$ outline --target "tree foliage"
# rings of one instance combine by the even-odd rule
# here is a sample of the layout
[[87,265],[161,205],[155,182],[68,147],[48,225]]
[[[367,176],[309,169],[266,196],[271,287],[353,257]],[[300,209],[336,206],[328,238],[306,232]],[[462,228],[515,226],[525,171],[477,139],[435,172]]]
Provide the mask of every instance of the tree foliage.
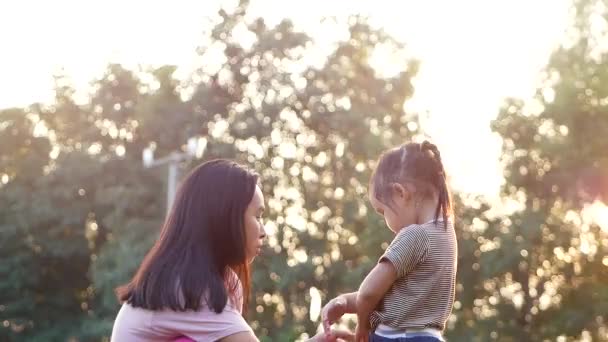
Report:
[[[349,19],[345,36],[331,50],[321,51],[314,39],[285,20],[274,26],[248,15],[248,2],[242,1],[237,7],[220,10],[198,51],[202,67],[181,83],[174,78],[175,65],[137,72],[112,63],[93,85],[93,92],[87,103],[77,103],[68,77],[57,75],[54,104],[0,110],[0,341],[107,340],[118,306],[113,289],[129,279],[159,232],[165,211],[164,170],[142,168],[141,151],[151,145],[159,157],[183,148],[188,137],[199,136],[206,140],[205,160],[220,157],[237,159],[259,171],[267,204],[268,250],[254,265],[254,289],[247,320],[264,341],[287,341],[315,333],[319,320],[311,316],[312,288],[318,289],[324,300],[356,289],[392,237],[367,203],[367,185],[373,165],[382,150],[419,137],[416,113],[404,112],[404,104],[414,93],[412,82],[419,66],[415,60],[404,60],[400,72],[387,77],[370,62],[378,47],[402,54],[408,48],[358,16]],[[606,329],[603,314],[608,311],[607,230],[580,218],[581,211],[592,202],[608,198],[608,129],[605,56],[588,30],[597,1],[580,1],[574,43],[555,51],[546,69],[546,80],[532,103],[510,98],[491,127],[503,138],[504,202],[517,204],[512,213],[496,210],[485,199],[456,196],[456,219],[460,246],[457,303],[446,335],[453,341],[516,341],[554,339],[561,335],[574,339],[585,333],[599,340]],[[309,56],[323,54],[323,63],[312,63]],[[183,164],[184,172],[201,160]]]

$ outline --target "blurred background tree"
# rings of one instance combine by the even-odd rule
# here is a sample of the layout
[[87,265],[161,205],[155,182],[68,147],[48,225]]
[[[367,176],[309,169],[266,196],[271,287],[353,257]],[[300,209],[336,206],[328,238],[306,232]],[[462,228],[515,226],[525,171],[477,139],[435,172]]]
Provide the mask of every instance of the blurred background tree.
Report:
[[[379,49],[392,56],[408,56],[407,47],[360,16],[352,16],[341,28],[346,34],[327,51],[305,32],[299,32],[288,19],[270,27],[264,19],[249,15],[247,0],[235,6],[222,7],[197,50],[202,66],[185,82],[175,81],[175,65],[136,71],[112,63],[93,85],[94,91],[86,103],[77,103],[68,75],[56,76],[55,102],[0,111],[0,341],[107,341],[118,306],[112,289],[128,280],[157,235],[165,213],[163,171],[143,169],[140,151],[152,145],[159,156],[183,148],[188,137],[201,136],[207,144],[203,159],[233,158],[254,167],[261,174],[267,203],[268,250],[255,264],[253,294],[247,319],[263,341],[292,341],[317,331],[320,304],[338,294],[355,290],[392,238],[382,221],[367,204],[367,184],[373,165],[382,150],[423,136],[417,114],[403,109],[413,94],[418,61],[405,57],[390,75],[375,67],[372,60]],[[501,341],[601,339],[606,337],[605,313],[608,309],[608,232],[586,216],[587,209],[608,197],[608,134],[606,54],[601,47],[606,35],[591,30],[604,1],[579,1],[568,44],[555,51],[544,72],[545,80],[532,101],[508,99],[491,127],[503,140],[504,185],[498,205],[482,197],[455,196],[460,249],[457,300],[446,336],[452,341]],[[183,164],[184,172],[201,161]]]
[[608,101],[606,63],[608,56],[601,45],[607,37],[605,31],[591,32],[594,24],[606,14],[597,9],[606,3],[602,1],[576,1],[574,26],[569,30],[570,42],[554,52],[543,74],[543,83],[529,103],[514,98],[506,101],[491,128],[503,139],[504,186],[500,195],[512,210],[506,214],[498,214],[487,205],[471,206],[463,203],[460,216],[460,244],[459,291],[454,330],[448,334],[456,339],[485,341],[490,338],[506,341],[533,341],[578,338],[590,338],[598,341],[606,338],[606,313],[608,309],[608,229],[591,220],[584,209],[608,198]]

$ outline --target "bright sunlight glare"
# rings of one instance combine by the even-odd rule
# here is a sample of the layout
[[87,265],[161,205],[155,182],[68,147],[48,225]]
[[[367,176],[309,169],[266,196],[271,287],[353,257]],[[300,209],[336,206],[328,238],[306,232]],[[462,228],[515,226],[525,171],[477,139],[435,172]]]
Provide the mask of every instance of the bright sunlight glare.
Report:
[[[538,76],[552,51],[563,38],[569,15],[569,2],[565,0],[539,0],[483,1],[479,0],[447,1],[432,0],[411,2],[378,0],[339,2],[315,0],[305,1],[252,0],[251,15],[264,15],[272,25],[283,16],[291,18],[297,27],[310,31],[314,38],[329,46],[339,34],[324,31],[319,19],[325,16],[343,18],[350,14],[359,13],[369,17],[372,24],[380,27],[407,44],[410,56],[422,61],[421,69],[415,81],[415,95],[406,108],[424,115],[423,128],[440,147],[455,189],[496,197],[502,177],[499,161],[500,141],[490,130],[489,125],[497,113],[502,100],[509,96],[529,98],[538,84]],[[107,62],[120,62],[129,67],[175,64],[179,66],[178,75],[187,76],[196,66],[195,47],[200,44],[205,17],[214,16],[221,1],[198,1],[156,2],[108,0],[104,2],[48,1],[24,0],[0,4],[0,42],[3,52],[4,63],[0,64],[0,108],[52,101],[52,75],[62,70],[69,75],[82,96],[88,94],[90,80],[100,76]],[[386,71],[390,73],[398,61],[391,59]]]

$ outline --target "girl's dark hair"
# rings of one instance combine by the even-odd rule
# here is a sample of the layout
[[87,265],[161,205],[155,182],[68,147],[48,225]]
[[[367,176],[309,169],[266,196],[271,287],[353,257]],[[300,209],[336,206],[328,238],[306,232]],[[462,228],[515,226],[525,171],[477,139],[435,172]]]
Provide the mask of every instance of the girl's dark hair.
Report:
[[428,199],[437,193],[438,201],[435,216],[435,225],[441,213],[446,227],[448,219],[452,212],[452,206],[451,195],[447,185],[446,176],[439,151],[435,145],[425,140],[422,144],[412,142],[389,150],[383,153],[379,159],[378,164],[371,178],[374,195],[380,202],[390,204],[392,197],[390,195],[392,191],[391,184],[396,183],[402,184],[413,183],[416,188],[416,194]]
[[[246,252],[246,236],[244,228],[244,214],[254,194],[258,180],[258,175],[235,162],[219,159],[204,163],[195,168],[183,181],[178,191],[172,207],[166,218],[159,237],[155,244],[147,254],[132,280],[116,290],[120,302],[127,302],[133,306],[152,310],[171,309],[177,311],[198,310],[203,304],[218,313],[222,312],[230,296],[234,303],[247,302],[250,289],[250,272]],[[239,280],[243,288],[243,297],[239,298]]]

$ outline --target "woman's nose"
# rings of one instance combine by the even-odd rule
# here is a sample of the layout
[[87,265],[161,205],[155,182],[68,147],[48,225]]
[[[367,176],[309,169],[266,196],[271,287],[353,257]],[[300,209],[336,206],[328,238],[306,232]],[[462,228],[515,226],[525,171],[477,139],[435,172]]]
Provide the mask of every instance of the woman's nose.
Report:
[[263,223],[261,226],[260,233],[260,237],[258,238],[263,239],[267,237],[266,229],[265,231],[265,226]]

